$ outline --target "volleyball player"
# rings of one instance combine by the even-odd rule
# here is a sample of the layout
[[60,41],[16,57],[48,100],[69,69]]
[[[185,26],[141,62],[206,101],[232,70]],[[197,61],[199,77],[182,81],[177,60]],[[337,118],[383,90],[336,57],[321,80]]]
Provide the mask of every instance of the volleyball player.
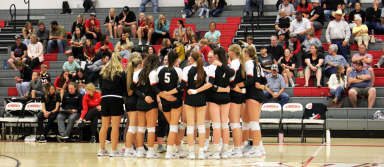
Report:
[[[209,145],[210,129],[211,121],[210,117],[209,108],[209,96],[207,99],[206,111],[205,118],[205,122],[206,132],[209,133],[205,135],[205,139],[204,152],[207,152],[209,149]],[[212,64],[214,60],[214,56],[213,51],[210,51],[208,55],[208,62],[210,66]],[[208,96],[210,91],[210,90],[207,90],[205,91]],[[210,67],[208,66],[206,69],[207,69]]]
[[124,101],[122,97],[124,92],[126,91],[126,76],[121,62],[122,60],[121,54],[115,51],[112,55],[111,59],[101,71],[99,79],[100,79],[101,96],[101,107],[102,125],[99,136],[100,142],[100,150],[98,154],[100,156],[104,156],[108,154],[105,148],[105,144],[109,127],[112,123],[111,139],[112,147],[112,152],[108,155],[112,157],[117,156],[124,156],[117,149],[118,140],[119,136],[119,127],[121,122],[121,118],[124,113],[124,109],[123,107]]

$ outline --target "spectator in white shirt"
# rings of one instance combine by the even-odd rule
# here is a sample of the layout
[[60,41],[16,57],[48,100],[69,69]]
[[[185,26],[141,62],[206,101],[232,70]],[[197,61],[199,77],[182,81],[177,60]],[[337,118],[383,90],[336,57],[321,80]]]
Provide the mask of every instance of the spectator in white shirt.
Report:
[[335,18],[335,20],[331,21],[328,26],[326,32],[326,37],[327,43],[328,45],[335,44],[338,46],[338,54],[343,56],[348,63],[347,48],[348,47],[346,47],[349,42],[350,36],[351,34],[349,26],[347,22],[341,19],[346,14],[341,11],[340,9],[335,12],[331,13]]
[[330,95],[335,97],[332,101],[333,104],[335,104],[341,101],[341,96],[346,94],[345,90],[347,81],[346,82],[346,77],[344,73],[345,71],[345,67],[342,65],[340,64],[336,66],[335,74],[332,74],[330,77],[328,84],[328,86],[330,90]]
[[300,43],[303,43],[304,40],[306,40],[306,35],[305,33],[310,30],[311,30],[311,25],[309,20],[303,17],[302,13],[299,11],[297,12],[296,13],[296,20],[293,20],[291,23],[290,29],[290,33],[294,33],[297,34],[298,38],[300,41]]

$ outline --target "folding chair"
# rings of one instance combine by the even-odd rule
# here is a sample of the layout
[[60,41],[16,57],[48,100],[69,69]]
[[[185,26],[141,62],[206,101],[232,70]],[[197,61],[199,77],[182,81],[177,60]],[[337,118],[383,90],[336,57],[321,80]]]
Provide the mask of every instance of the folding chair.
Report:
[[[321,115],[323,119],[310,119],[308,116],[311,109],[312,111],[313,106],[314,103],[308,103],[306,106],[306,108],[303,113],[302,120],[302,126],[301,131],[302,129],[301,139],[301,143],[306,142],[306,137],[304,136],[304,132],[307,128],[306,129],[306,125],[323,125],[322,130],[323,131],[322,138],[322,143],[324,143],[325,136],[326,124],[326,117],[325,112],[328,110],[324,111],[324,115]],[[324,104],[314,104],[316,105],[321,105],[325,106],[323,108],[327,109],[327,108]],[[317,113],[320,114],[322,113]]]
[[[281,130],[281,118],[282,120],[281,105],[278,103],[266,103],[262,105],[261,112],[265,112],[262,114],[265,115],[264,113],[267,112],[268,112],[268,118],[263,118],[259,119],[259,123],[262,124],[278,124],[278,134],[282,131]],[[279,141],[279,135],[278,135],[277,142]]]
[[[288,103],[283,106],[283,112],[289,112],[290,118],[282,118],[281,123],[282,130],[284,124],[289,125],[301,125],[303,120],[302,118],[303,106],[299,103]],[[288,128],[287,129],[288,131]]]
[[[13,123],[17,123],[16,126],[17,128],[19,120],[22,115],[21,113],[23,112],[23,107],[24,107],[23,103],[19,102],[9,102],[7,103],[6,104],[4,117],[8,114],[9,114],[11,118],[9,120],[4,120],[3,122]],[[20,113],[19,118],[12,118],[14,116],[10,113],[13,112],[18,112]],[[12,142],[13,140],[12,129],[12,125],[10,128],[10,135]]]

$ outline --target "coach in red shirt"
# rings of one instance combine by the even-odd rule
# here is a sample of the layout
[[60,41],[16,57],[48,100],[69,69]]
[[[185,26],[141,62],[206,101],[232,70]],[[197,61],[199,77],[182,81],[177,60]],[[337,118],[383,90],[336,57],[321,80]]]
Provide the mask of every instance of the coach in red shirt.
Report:
[[85,26],[86,30],[86,34],[85,35],[87,39],[96,39],[98,43],[100,40],[101,35],[102,35],[100,27],[100,23],[99,20],[96,19],[96,15],[95,13],[91,13],[90,15],[90,19],[86,21]]

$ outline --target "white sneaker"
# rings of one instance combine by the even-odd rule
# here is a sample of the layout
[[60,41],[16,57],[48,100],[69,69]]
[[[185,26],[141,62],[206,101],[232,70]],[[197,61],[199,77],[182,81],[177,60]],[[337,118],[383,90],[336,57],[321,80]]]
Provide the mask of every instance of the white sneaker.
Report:
[[242,151],[244,154],[248,152],[252,149],[253,146],[248,144],[249,145],[246,145],[244,146]]
[[109,36],[110,39],[113,39],[113,36]]
[[220,156],[221,158],[222,159],[227,159],[228,158],[230,154],[227,152],[223,152],[223,154],[222,152]]
[[219,152],[215,152],[217,153],[213,153],[208,156],[208,159],[218,159],[216,160],[220,159],[220,155]]
[[166,159],[177,159],[178,157],[175,153],[171,152],[166,152],[165,160]]
[[178,154],[179,158],[183,158],[187,157],[187,153],[184,151],[179,151]]
[[219,151],[221,151],[223,146],[223,142],[221,138],[219,144]]
[[138,149],[138,151],[136,155],[137,158],[144,158],[144,156],[145,150],[143,149]]
[[187,159],[189,159],[194,160],[195,158],[195,152],[190,152]]
[[203,160],[201,159],[206,159],[204,152],[200,152],[199,150],[198,159]]
[[148,151],[146,158],[149,159],[156,159],[160,158],[159,154],[153,151]]
[[205,142],[204,145],[204,152],[207,152],[209,149],[209,142]]
[[244,154],[244,157],[250,158],[253,157],[258,157],[262,156],[262,155],[259,148],[253,147],[250,151]]
[[121,153],[124,154],[125,154],[126,148],[127,150],[126,146],[123,146],[122,149]]
[[142,45],[142,43],[143,42],[139,41],[138,45]]
[[116,150],[117,151],[113,151],[108,155],[111,157],[121,157],[124,155],[122,153]]
[[98,156],[107,156],[110,154],[106,151],[108,150],[101,150],[98,152]]
[[242,158],[243,157],[243,153],[240,151],[236,151],[238,152],[232,152],[231,157],[232,158]]
[[263,146],[260,146],[260,151],[262,155],[266,155],[266,152]]
[[232,153],[234,149],[234,147],[233,147],[226,152],[231,153]]
[[124,156],[127,157],[135,157],[136,153],[136,151],[132,148],[127,148],[129,149],[125,149],[125,151]]
[[148,43],[147,41],[146,45],[150,45],[149,41]]

